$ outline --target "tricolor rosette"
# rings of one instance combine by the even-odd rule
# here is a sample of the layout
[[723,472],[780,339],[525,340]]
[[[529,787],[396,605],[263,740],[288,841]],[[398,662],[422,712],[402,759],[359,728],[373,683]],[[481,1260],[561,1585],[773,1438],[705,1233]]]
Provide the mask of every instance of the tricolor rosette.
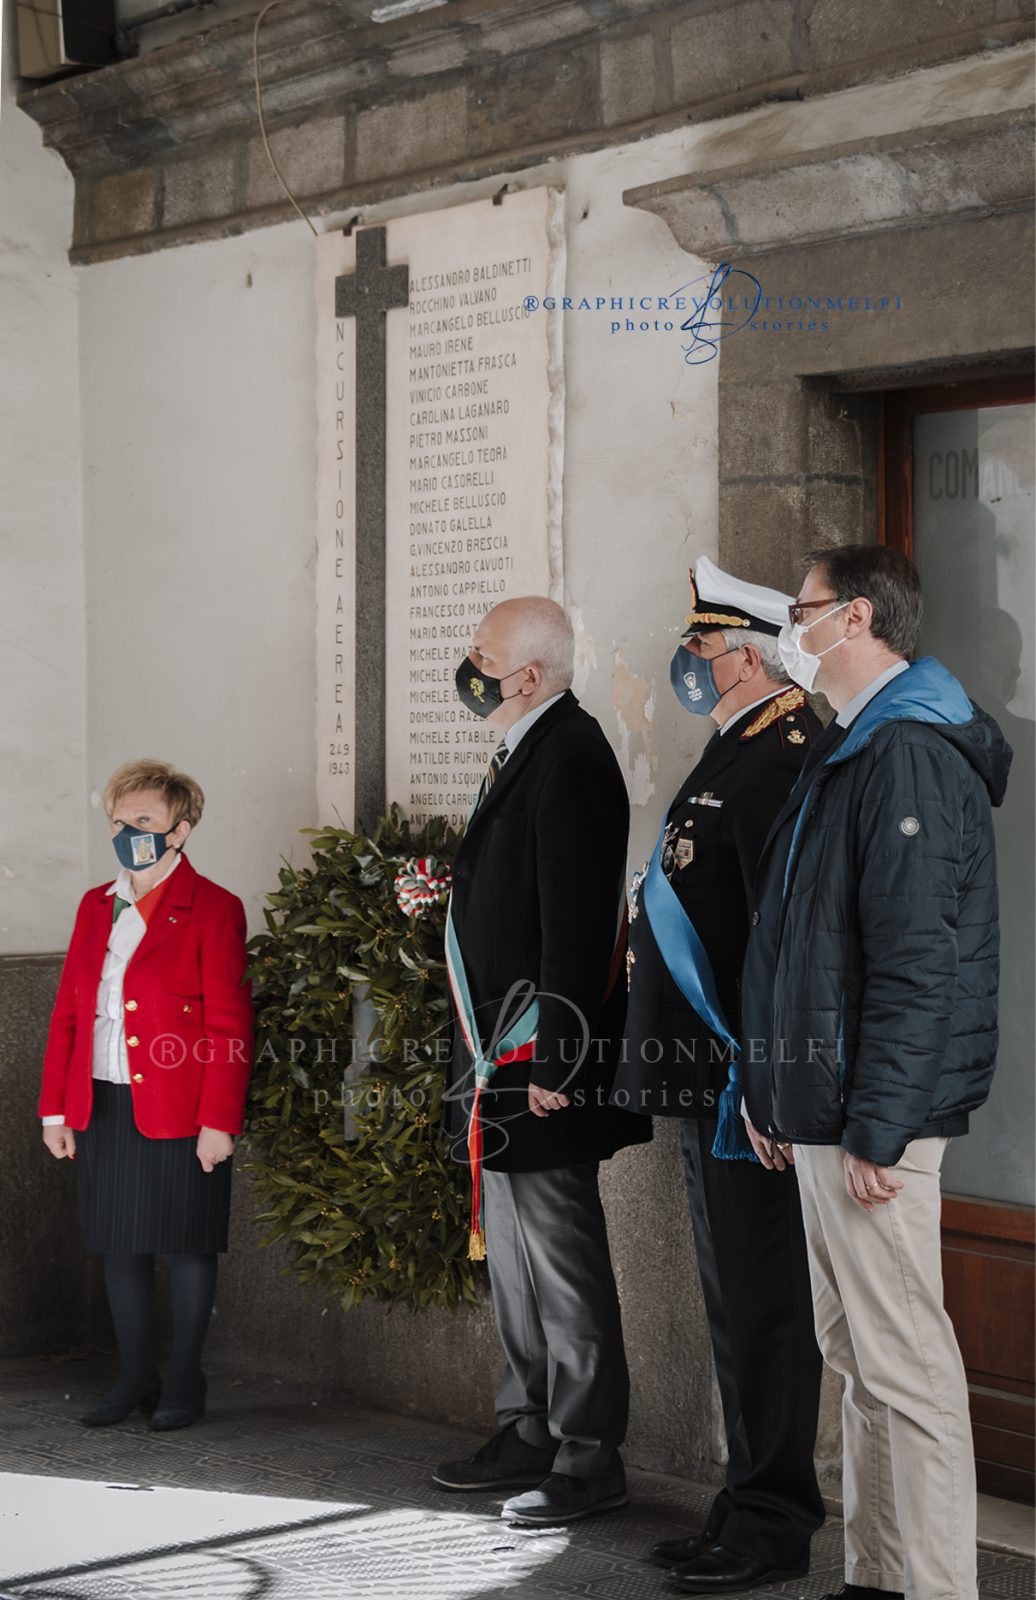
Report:
[[395,875],[394,889],[397,902],[402,912],[409,917],[418,917],[437,904],[444,904],[449,891],[452,876],[450,867],[440,862],[434,856],[407,859]]

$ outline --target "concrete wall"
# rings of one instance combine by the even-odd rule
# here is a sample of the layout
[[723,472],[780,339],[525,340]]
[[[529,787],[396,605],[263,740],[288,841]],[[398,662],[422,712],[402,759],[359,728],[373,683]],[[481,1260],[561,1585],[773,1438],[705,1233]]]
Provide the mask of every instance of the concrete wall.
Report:
[[[174,761],[196,776],[207,794],[206,812],[188,851],[197,868],[246,896],[255,927],[263,893],[274,885],[281,852],[290,855],[314,813],[314,418],[312,269],[309,234],[289,227],[269,234],[80,273],[84,475],[90,740],[87,780],[96,807],[105,778],[118,763],[140,754]],[[91,820],[88,874],[93,882],[112,875],[113,851],[98,809]]]
[[59,956],[0,956],[0,1088],[5,1110],[0,1161],[2,1165],[0,1219],[0,1355],[60,1353],[90,1341],[99,1325],[102,1295],[98,1272],[99,1258],[85,1255],[80,1242],[74,1168],[70,1161],[55,1162],[43,1146],[36,1114],[40,1062],[47,1021],[61,971]]
[[78,323],[75,275],[68,262],[73,212],[73,180],[58,154],[44,149],[39,128],[16,106],[12,73],[13,6],[4,12],[3,80],[0,84],[0,433],[4,454],[0,518],[4,571],[0,594],[0,769],[3,773],[4,799],[0,834],[0,954],[60,949],[75,902],[84,887],[86,815],[83,782],[86,741],[86,678],[80,486],[81,472],[77,347]]

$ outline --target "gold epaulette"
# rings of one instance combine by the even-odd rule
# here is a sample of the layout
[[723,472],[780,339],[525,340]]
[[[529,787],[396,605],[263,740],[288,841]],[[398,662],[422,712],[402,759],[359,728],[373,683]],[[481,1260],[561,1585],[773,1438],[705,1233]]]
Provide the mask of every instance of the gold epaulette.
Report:
[[800,710],[806,703],[806,696],[801,687],[793,686],[767,703],[740,736],[740,741],[751,739],[769,727],[781,717],[788,713]]

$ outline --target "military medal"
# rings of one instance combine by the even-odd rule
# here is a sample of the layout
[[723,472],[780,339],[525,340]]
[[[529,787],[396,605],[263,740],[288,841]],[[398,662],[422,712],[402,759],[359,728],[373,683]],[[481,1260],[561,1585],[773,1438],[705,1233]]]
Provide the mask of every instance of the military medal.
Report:
[[675,864],[677,870],[682,870],[694,860],[694,840],[689,838],[682,838],[677,841],[675,848]]

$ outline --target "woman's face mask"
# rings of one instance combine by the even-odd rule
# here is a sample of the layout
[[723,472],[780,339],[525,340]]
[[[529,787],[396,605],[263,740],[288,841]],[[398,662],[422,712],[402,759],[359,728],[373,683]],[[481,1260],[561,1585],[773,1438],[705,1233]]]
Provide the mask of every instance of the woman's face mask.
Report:
[[455,676],[455,683],[458,696],[465,707],[481,717],[487,717],[508,699],[516,695],[504,695],[501,686],[506,679],[526,669],[521,667],[499,678],[495,678],[476,668],[468,655],[458,666]]
[[140,829],[124,823],[111,841],[120,865],[131,871],[142,871],[156,864],[170,847],[170,840],[175,828],[166,833]]
[[801,649],[801,641],[805,633],[815,626],[849,605],[852,601],[844,602],[809,624],[785,624],[778,638],[778,650],[783,664],[790,678],[808,693],[813,691],[821,658],[848,640],[844,637],[816,655]]
[[713,662],[742,648],[735,647],[710,658],[700,657],[689,651],[682,642],[677,647],[670,662],[670,683],[677,698],[684,709],[694,714],[708,715],[728,691],[720,691],[714,677]]

